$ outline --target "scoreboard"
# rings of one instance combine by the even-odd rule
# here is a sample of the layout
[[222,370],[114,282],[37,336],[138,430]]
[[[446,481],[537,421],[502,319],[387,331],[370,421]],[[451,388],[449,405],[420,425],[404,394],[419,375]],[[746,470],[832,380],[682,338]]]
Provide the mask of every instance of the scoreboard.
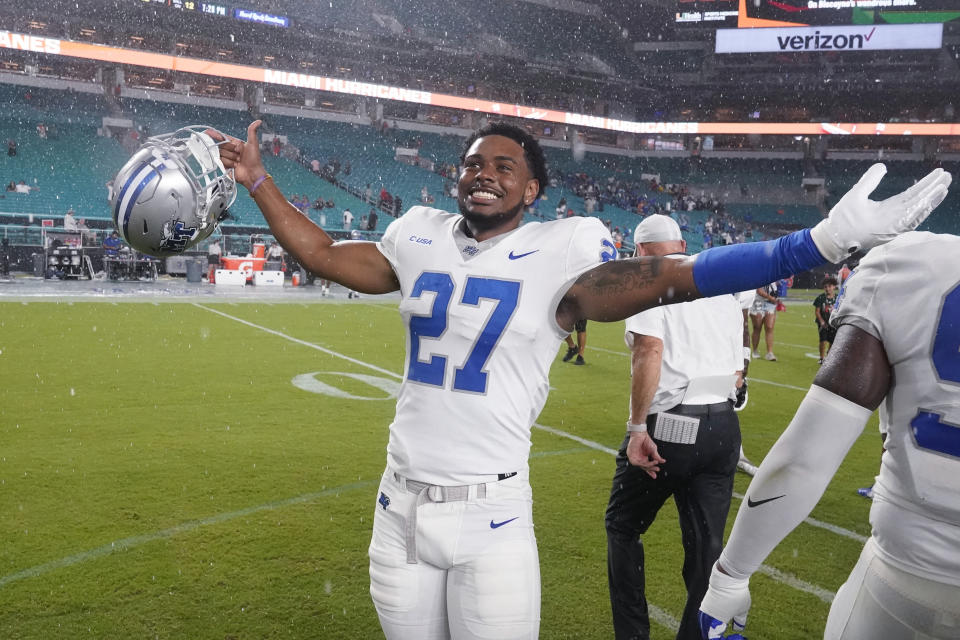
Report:
[[742,0],[676,0],[676,24],[716,28],[752,27],[761,26],[808,26],[890,24],[942,23],[960,19],[960,0]]
[[776,21],[783,23],[814,26],[839,25],[893,24],[945,22],[960,18],[960,2],[953,0],[748,0],[745,4],[747,18]]
[[146,4],[164,6],[179,10],[200,12],[206,14],[227,17],[229,14],[226,6],[214,3],[206,2],[202,2],[198,0],[139,0],[142,4]]

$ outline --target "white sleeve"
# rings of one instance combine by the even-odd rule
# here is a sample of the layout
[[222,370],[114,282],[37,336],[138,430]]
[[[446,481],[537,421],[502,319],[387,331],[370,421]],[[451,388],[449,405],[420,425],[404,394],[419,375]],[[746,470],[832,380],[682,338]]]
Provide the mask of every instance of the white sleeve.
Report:
[[843,324],[851,324],[879,339],[884,335],[882,331],[881,314],[882,306],[877,302],[878,291],[882,290],[881,283],[887,274],[885,255],[882,247],[873,250],[849,276],[841,287],[830,321],[831,325],[838,328]]
[[580,219],[570,238],[565,269],[568,282],[571,282],[583,273],[600,264],[618,258],[618,253],[608,230],[599,219],[590,217]]
[[663,307],[654,307],[630,317],[625,320],[625,333],[624,337],[626,345],[632,349],[633,345],[633,338],[634,334],[643,335],[664,339],[665,331],[665,311]]
[[392,265],[395,271],[397,267],[397,246],[398,240],[401,235],[401,227],[405,217],[399,217],[389,224],[382,237],[377,243],[377,247]]
[[819,500],[845,456],[862,431],[872,412],[821,387],[814,385],[809,390],[790,424],[764,459],[748,489],[748,494],[739,511],[729,539],[719,561],[725,572],[736,578],[748,578],[783,538],[805,519]]

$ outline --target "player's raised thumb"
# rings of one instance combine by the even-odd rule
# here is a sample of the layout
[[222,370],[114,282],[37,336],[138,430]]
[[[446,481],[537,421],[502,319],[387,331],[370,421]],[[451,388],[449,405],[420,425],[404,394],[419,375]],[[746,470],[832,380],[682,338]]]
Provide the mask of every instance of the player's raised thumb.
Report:
[[257,132],[259,128],[263,121],[259,119],[253,122],[248,126],[247,133],[247,142],[258,146],[257,141]]
[[886,166],[882,163],[876,163],[867,170],[856,184],[851,191],[856,191],[860,195],[866,197],[875,190],[883,178],[887,171]]

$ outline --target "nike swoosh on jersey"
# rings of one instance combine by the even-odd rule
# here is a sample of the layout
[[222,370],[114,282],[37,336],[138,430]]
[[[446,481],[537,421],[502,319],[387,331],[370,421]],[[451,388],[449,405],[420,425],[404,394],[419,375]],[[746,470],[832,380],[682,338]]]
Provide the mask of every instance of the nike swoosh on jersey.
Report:
[[490,528],[495,529],[503,526],[519,518],[515,517],[498,523],[495,523],[492,519],[490,522]]
[[775,500],[785,497],[785,494],[782,495],[756,501],[755,501],[748,497],[747,502],[747,506],[750,508],[756,507]]
[[539,251],[540,250],[535,250],[520,254],[514,254],[512,249],[508,255],[509,260],[516,260],[530,255]]

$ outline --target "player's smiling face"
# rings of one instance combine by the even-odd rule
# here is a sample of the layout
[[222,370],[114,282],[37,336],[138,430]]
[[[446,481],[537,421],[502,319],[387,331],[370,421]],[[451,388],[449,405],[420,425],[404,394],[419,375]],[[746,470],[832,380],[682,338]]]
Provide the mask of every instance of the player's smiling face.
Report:
[[512,139],[498,135],[491,135],[477,139],[466,152],[458,184],[458,200],[459,208],[474,235],[480,234],[489,237],[517,227],[523,208],[533,202],[539,187],[527,164],[522,147]]

